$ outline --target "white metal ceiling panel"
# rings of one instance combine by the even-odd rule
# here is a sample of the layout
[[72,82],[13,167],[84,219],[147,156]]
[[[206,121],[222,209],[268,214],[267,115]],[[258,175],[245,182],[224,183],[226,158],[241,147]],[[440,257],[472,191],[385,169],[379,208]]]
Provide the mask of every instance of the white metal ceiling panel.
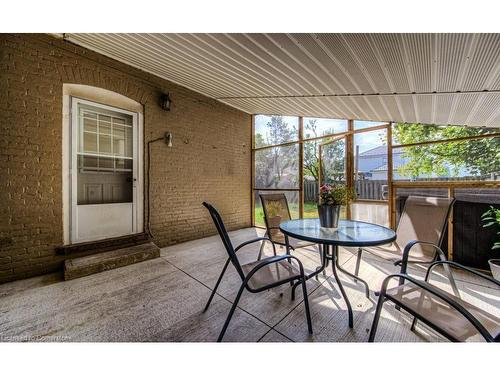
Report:
[[168,80],[252,114],[264,113],[386,121],[395,121],[500,127],[500,34],[64,34],[67,40]]

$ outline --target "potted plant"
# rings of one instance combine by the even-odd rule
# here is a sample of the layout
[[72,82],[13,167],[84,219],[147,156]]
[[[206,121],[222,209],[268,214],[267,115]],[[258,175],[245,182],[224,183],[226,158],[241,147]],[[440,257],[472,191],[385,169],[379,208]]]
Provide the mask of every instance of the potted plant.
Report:
[[353,192],[343,184],[338,184],[332,185],[326,184],[320,187],[318,210],[321,227],[332,228],[337,228],[340,214],[340,207],[347,204],[353,197]]
[[[490,209],[482,214],[482,220],[487,223],[482,226],[484,227],[490,227],[495,225],[500,227],[500,209],[490,206]],[[500,259],[491,259],[488,261],[493,276],[496,280],[500,280]],[[500,241],[494,243],[492,249],[495,250],[500,249]],[[500,231],[496,233],[500,235]]]

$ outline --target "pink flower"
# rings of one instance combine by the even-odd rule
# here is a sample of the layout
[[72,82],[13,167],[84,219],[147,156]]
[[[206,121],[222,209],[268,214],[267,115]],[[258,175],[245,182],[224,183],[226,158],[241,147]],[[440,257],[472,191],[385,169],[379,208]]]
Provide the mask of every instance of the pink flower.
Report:
[[322,193],[329,192],[331,190],[331,186],[326,184],[324,186],[323,184],[320,188],[320,192]]

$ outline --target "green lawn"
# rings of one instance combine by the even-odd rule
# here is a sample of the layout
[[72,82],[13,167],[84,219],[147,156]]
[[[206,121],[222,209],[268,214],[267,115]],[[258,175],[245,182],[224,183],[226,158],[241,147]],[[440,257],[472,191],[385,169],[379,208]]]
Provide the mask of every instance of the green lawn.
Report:
[[[318,217],[317,208],[316,204],[313,202],[304,202],[304,213],[303,218],[314,218]],[[265,227],[264,216],[262,208],[263,206],[259,205],[255,207],[255,225]],[[290,203],[289,206],[292,218],[298,218],[298,214],[299,210],[298,204]]]

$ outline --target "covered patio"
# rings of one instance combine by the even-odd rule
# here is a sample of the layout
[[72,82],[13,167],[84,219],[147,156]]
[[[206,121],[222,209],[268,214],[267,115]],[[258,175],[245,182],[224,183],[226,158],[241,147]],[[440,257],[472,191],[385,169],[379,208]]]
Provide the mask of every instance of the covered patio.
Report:
[[4,1],[0,38],[0,374],[144,375],[393,374],[485,375],[497,372],[500,334],[500,38],[498,5],[490,0],[405,2],[399,0],[313,1],[88,0],[84,1]]

